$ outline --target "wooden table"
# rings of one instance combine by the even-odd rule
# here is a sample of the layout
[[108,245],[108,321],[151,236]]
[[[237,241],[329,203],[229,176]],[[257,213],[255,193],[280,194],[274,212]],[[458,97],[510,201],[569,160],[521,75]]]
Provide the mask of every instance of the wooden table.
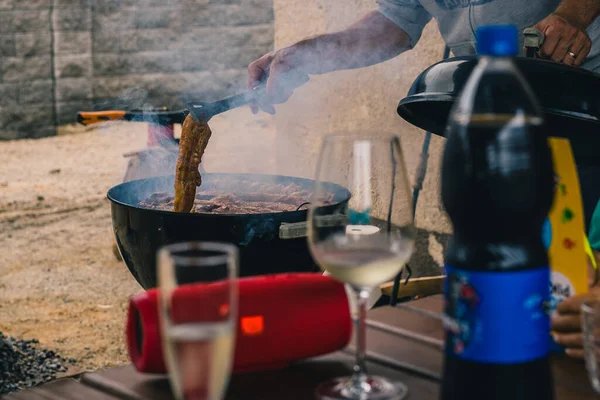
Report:
[[[439,381],[442,364],[442,347],[443,331],[439,318],[427,316],[428,312],[441,313],[442,303],[440,296],[433,296],[394,307],[383,307],[370,311],[368,315],[370,325],[367,337],[369,362],[368,366],[370,374],[378,374],[403,381],[409,387],[410,399],[437,400],[439,395]],[[95,400],[166,400],[173,398],[166,378],[162,376],[144,375],[137,373],[132,366],[124,366],[80,375],[55,381],[38,387],[4,396],[1,400],[72,400],[76,399]],[[234,375],[228,391],[227,400],[305,400],[314,398],[314,389],[321,382],[329,378],[350,374],[353,360],[352,348],[323,357],[299,363],[282,370]],[[553,361],[557,400],[569,399],[598,400],[588,381],[583,362],[557,355]],[[380,330],[382,322],[405,337],[400,337]]]

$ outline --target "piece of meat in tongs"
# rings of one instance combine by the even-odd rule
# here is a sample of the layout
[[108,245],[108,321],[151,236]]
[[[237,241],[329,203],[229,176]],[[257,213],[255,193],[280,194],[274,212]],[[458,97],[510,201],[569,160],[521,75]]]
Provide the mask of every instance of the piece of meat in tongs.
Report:
[[208,122],[213,116],[234,108],[249,104],[264,90],[264,85],[256,87],[252,90],[211,103],[195,102],[188,103],[189,116],[188,114],[183,123],[179,147],[179,153],[176,168],[174,187],[175,191],[174,212],[190,212],[193,208],[196,190],[201,184],[201,176],[199,170],[199,166],[211,135],[211,131]]
[[201,176],[199,170],[199,166],[211,135],[211,131],[206,121],[197,121],[189,114],[184,121],[179,146],[179,151],[175,174],[174,191],[175,195],[174,206],[174,211],[179,212],[190,212],[193,206],[197,187],[201,185]]

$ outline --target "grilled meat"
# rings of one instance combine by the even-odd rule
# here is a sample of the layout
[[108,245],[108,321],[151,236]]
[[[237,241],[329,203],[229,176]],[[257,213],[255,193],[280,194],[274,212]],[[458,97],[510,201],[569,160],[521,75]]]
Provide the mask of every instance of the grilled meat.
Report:
[[[256,182],[249,180],[225,178],[213,178],[202,184],[202,188],[196,192],[192,202],[191,212],[205,214],[260,214],[265,213],[294,211],[311,199],[311,192],[295,184],[280,184],[264,182]],[[139,202],[139,206],[146,208],[167,211],[173,210],[175,198],[171,193],[163,192],[156,192]],[[333,201],[333,193],[326,198],[327,203]]]
[[191,115],[188,115],[183,123],[181,136],[179,146],[179,153],[176,168],[174,205],[173,210],[177,212],[190,212],[193,206],[196,192],[196,188],[200,186],[202,182],[199,167],[205,150],[211,136],[211,130],[206,122],[199,122],[193,119]]

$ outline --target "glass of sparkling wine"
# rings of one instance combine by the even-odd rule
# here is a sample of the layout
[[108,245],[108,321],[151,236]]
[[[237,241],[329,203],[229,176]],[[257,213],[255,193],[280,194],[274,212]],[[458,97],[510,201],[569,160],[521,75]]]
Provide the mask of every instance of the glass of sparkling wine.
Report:
[[220,400],[224,398],[228,386],[232,368],[238,304],[238,284],[237,280],[238,260],[238,251],[236,247],[228,244],[207,242],[186,242],[161,247],[158,253],[159,311],[161,323],[163,353],[165,354],[169,377],[173,392],[178,400]]
[[337,378],[320,384],[316,390],[318,398],[325,400],[351,399],[368,400],[382,399],[399,400],[406,397],[408,390],[405,384],[379,376],[368,376],[365,364],[365,319],[369,294],[376,286],[394,279],[408,261],[413,251],[415,232],[413,224],[410,187],[398,136],[379,133],[367,135],[333,135],[325,137],[319,156],[314,187],[308,214],[308,237],[309,247],[316,262],[333,277],[351,286],[356,294],[359,312],[355,327],[356,347],[356,362],[352,376]]

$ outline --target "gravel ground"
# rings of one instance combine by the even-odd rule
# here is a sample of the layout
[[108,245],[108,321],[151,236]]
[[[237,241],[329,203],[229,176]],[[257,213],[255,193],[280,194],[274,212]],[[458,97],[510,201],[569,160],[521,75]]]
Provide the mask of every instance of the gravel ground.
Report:
[[37,345],[39,343],[36,339],[28,340],[21,340],[10,337],[7,337],[0,333],[0,395],[16,391],[35,386],[39,384],[53,380],[60,374],[68,371],[69,365],[77,361],[73,359],[66,359],[51,350],[39,349]]
[[[122,154],[146,148],[146,125],[142,123],[117,122],[91,128],[73,126],[61,128],[61,136],[36,140],[0,142],[0,247],[4,249],[0,256],[0,332],[21,339],[38,339],[41,347],[55,351],[65,357],[77,359],[77,369],[88,370],[128,363],[124,340],[124,326],[127,298],[142,289],[129,273],[124,264],[116,259],[112,251],[113,239],[109,203],[105,196],[108,189],[123,179],[128,161]],[[268,116],[253,117],[247,109],[239,109],[214,118],[211,125],[214,134],[208,147],[204,164],[207,172],[272,172],[274,162],[271,158],[274,133]]]

